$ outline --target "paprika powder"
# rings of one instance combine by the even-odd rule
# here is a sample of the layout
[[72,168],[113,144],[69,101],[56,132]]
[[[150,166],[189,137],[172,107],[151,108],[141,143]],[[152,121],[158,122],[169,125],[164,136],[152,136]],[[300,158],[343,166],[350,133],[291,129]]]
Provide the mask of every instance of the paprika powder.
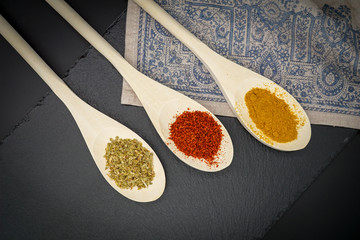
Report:
[[212,116],[211,113],[199,111],[185,111],[179,115],[177,115],[175,121],[170,126],[170,135],[169,139],[173,141],[176,147],[187,156],[189,156],[203,160],[206,163],[211,166],[217,166],[216,157],[218,155],[223,137],[221,126]]

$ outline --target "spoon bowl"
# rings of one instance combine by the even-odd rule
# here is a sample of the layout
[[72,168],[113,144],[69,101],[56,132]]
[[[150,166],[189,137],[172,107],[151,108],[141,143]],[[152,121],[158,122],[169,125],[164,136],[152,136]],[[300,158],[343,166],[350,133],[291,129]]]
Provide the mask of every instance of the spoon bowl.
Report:
[[[266,79],[261,79],[253,81],[254,80],[249,81],[250,84],[244,84],[236,89],[235,88],[234,98],[226,100],[231,103],[231,105],[235,107],[236,116],[240,122],[245,128],[249,132],[258,140],[264,144],[272,148],[285,151],[293,151],[301,149],[305,147],[310,140],[311,132],[311,128],[309,120],[307,116],[298,102],[289,94],[285,90],[275,83]],[[250,116],[248,107],[246,105],[245,100],[245,96],[247,92],[254,88],[260,88],[265,89],[269,91],[274,94],[278,98],[286,102],[292,112],[295,113],[298,119],[298,124],[297,129],[298,135],[296,139],[292,141],[284,143],[274,141],[263,133],[256,125]]]
[[[233,146],[229,135],[222,123],[210,112],[204,107],[195,101],[176,91],[163,85],[144,75],[132,66],[100,35],[65,2],[62,0],[46,0],[52,7],[90,43],[102,54],[107,58],[129,84],[136,94],[142,104],[154,127],[164,142],[175,155],[181,160],[190,166],[202,171],[214,172],[219,171],[229,166],[233,158]],[[208,166],[199,159],[188,157],[177,149],[174,144],[169,138],[169,129],[170,125],[174,120],[174,116],[188,110],[193,111],[201,111],[208,112],[221,126],[223,137],[221,144],[221,149],[217,156],[219,164],[216,166]]]
[[[305,112],[301,106],[288,92],[278,85],[265,77],[241,66],[229,60],[215,52],[207,46],[186,29],[162,8],[152,0],[133,0],[186,46],[200,59],[207,68],[214,79],[220,88],[230,107],[240,122],[251,135],[264,144],[277,150],[290,151],[298,150],[304,148],[308,143],[311,137],[311,129],[310,122]],[[279,98],[284,100],[299,120],[297,127],[298,136],[295,140],[284,143],[277,142],[264,135],[261,130],[257,128],[255,124],[249,115],[248,110],[246,106],[244,97],[247,92],[256,87],[268,90]]]
[[[117,191],[124,196],[132,200],[140,202],[149,202],[158,199],[162,194],[165,188],[165,174],[161,162],[155,153],[145,141],[133,131],[116,121],[93,108],[78,97],[72,92],[62,80],[37,54],[5,19],[0,14],[0,33],[39,75],[62,101],[66,106],[74,118],[82,134],[90,152],[96,164],[106,181]],[[135,139],[141,142],[149,151],[153,153],[153,161],[155,176],[152,183],[149,187],[138,190],[134,187],[132,190],[119,188],[111,178],[107,174],[109,173],[105,170],[106,162],[104,157],[107,144],[111,138],[117,137]]]
[[[219,55],[211,50],[208,54],[214,54],[213,59],[216,59],[216,65],[211,65],[212,67],[210,71],[213,77],[220,83],[219,86],[231,108],[239,121],[250,134],[265,145],[278,150],[287,151],[293,151],[303,149],[309,143],[311,136],[311,126],[307,115],[301,106],[295,98],[280,86],[272,81],[261,75],[245,68]],[[293,113],[295,113],[298,119],[298,124],[297,128],[298,136],[295,140],[284,143],[276,142],[261,132],[251,118],[245,102],[245,94],[255,88],[265,89],[275,94],[276,97],[286,102]],[[206,60],[210,64],[214,64],[210,60]]]
[[[109,126],[102,129],[95,138],[92,147],[92,154],[95,162],[100,171],[103,176],[113,188],[123,195],[132,200],[140,202],[146,202],[150,199],[155,200],[161,196],[164,190],[165,184],[165,173],[160,161],[158,157],[155,153],[153,149],[141,138],[134,132],[127,128],[122,126],[118,126],[118,124],[114,124],[113,126]],[[141,142],[144,147],[153,153],[153,162],[155,177],[152,182],[152,184],[145,188],[138,190],[136,188],[132,189],[123,189],[119,188],[116,184],[108,175],[108,171],[105,170],[106,166],[106,162],[104,158],[104,151],[110,138],[114,138],[114,136],[120,136],[124,139],[136,139]]]

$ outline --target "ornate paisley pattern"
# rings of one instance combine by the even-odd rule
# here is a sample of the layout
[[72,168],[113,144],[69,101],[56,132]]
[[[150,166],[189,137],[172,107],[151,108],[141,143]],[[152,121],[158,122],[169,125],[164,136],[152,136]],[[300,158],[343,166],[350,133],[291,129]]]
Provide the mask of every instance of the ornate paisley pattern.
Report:
[[[305,110],[346,114],[360,117],[360,79],[359,60],[360,32],[352,28],[350,21],[350,10],[345,5],[335,9],[325,4],[321,9],[309,8],[297,0],[156,0],[161,6],[183,25],[215,51],[233,61],[263,75],[279,84],[291,93],[303,106]],[[170,34],[163,27],[140,9],[137,66],[142,72],[160,82],[195,99],[219,102],[225,102],[220,90],[211,77],[205,66],[182,44]]]

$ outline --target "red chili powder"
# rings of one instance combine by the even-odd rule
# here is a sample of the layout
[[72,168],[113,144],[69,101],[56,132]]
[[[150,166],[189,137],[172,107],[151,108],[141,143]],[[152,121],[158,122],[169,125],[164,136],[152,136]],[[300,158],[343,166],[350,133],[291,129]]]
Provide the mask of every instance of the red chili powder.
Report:
[[183,113],[177,116],[175,122],[170,125],[170,135],[169,139],[173,141],[178,149],[187,156],[202,159],[209,165],[217,164],[215,158],[218,154],[223,136],[221,126],[208,112],[196,111],[184,111]]

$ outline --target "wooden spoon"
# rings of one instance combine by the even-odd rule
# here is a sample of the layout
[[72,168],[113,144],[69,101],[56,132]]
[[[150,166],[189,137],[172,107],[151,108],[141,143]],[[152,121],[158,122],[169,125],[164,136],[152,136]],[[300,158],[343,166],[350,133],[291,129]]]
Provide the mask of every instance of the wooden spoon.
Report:
[[[139,136],[134,132],[128,128],[98,111],[83,101],[72,92],[62,80],[41,58],[27,43],[5,19],[0,14],[0,33],[17,51],[26,61],[39,75],[58,97],[59,97],[69,110],[74,118],[84,138],[90,152],[95,162],[101,173],[108,183],[119,193],[132,200],[140,202],[148,202],[156,200],[162,195],[165,188],[165,174],[160,160],[148,144]],[[110,139],[117,137],[124,138],[137,139],[150,151],[154,153],[153,158],[155,177],[151,185],[140,190],[136,187],[131,190],[127,189],[120,189],[108,175],[105,169],[106,161],[104,157],[106,146]]]
[[[286,151],[298,150],[304,148],[309,142],[311,135],[311,128],[309,120],[306,113],[297,101],[286,91],[280,86],[263,76],[241,66],[229,60],[215,52],[207,46],[186,29],[156,3],[151,0],[132,0],[135,2],[147,12],[192,51],[206,66],[220,88],[228,103],[242,125],[258,140],[264,144],[275,149]],[[298,127],[298,138],[292,141],[285,143],[276,142],[265,136],[260,129],[258,129],[250,117],[244,98],[246,93],[253,88],[264,88],[276,94],[278,98],[282,99],[289,105],[291,110],[296,113],[300,123]]]
[[[137,95],[160,137],[174,153],[177,157],[190,166],[199,170],[211,172],[219,171],[229,166],[233,158],[233,146],[229,135],[225,128],[219,120],[203,106],[188,97],[157,82],[146,76],[133,67],[100,35],[65,2],[61,0],[46,0],[50,5],[102,54],[106,57],[127,81]],[[193,111],[197,111],[209,112],[213,117],[221,126],[223,135],[223,139],[221,143],[221,148],[218,155],[218,165],[209,166],[203,161],[187,156],[178,150],[173,142],[169,140],[170,131],[168,126],[175,120],[174,116],[188,110]]]

